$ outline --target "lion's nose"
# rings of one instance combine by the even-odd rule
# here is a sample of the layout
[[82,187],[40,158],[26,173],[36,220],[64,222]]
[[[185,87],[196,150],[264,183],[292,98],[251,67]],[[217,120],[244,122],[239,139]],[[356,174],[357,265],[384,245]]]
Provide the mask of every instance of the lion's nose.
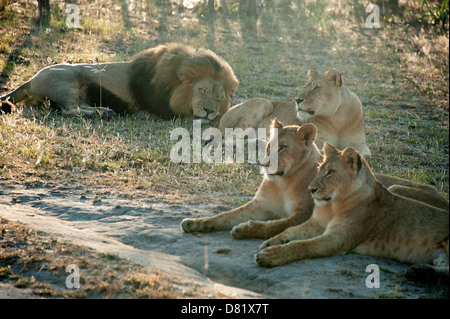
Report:
[[298,105],[304,101],[304,99],[300,98],[295,98],[295,100],[297,104]]
[[310,187],[312,186],[308,187],[311,193],[314,194],[317,190],[317,188],[315,187]]
[[204,107],[205,112],[208,114],[214,113],[217,107],[214,105],[209,105],[208,103],[208,105]]

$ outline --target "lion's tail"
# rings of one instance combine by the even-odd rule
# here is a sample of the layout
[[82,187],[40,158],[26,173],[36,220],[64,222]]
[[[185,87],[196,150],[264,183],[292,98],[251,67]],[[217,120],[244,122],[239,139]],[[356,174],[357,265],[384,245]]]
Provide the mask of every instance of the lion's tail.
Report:
[[7,101],[8,99],[13,103],[17,103],[26,99],[29,95],[30,85],[30,81],[28,81],[10,93],[2,96],[0,96],[0,102]]

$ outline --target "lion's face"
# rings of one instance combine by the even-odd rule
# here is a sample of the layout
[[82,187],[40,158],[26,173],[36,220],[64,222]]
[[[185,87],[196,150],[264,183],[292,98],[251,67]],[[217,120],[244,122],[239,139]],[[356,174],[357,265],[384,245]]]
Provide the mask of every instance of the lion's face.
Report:
[[324,145],[323,150],[325,157],[323,161],[319,166],[317,175],[308,187],[311,192],[316,206],[321,206],[326,204],[330,201],[344,196],[360,188],[363,177],[359,173],[362,167],[362,161],[360,155],[352,148],[347,148],[342,151],[339,150],[327,142]]
[[[270,157],[270,152],[277,152],[278,160],[278,166],[276,172],[269,174],[266,166],[262,166],[262,171],[265,177],[270,180],[275,180],[286,176],[295,171],[297,167],[301,167],[305,162],[311,160],[311,148],[316,147],[314,143],[317,133],[317,127],[313,124],[306,124],[300,127],[295,125],[285,126],[275,118],[272,124],[272,128],[278,128],[278,150],[270,150],[270,141],[266,144],[266,157]],[[270,139],[274,138],[272,132]]]
[[192,88],[192,93],[191,106],[193,111],[193,115],[197,117],[203,118],[207,118],[210,120],[212,120],[218,116],[223,108],[229,109],[231,103],[227,96],[225,86],[223,82],[207,78],[199,81],[194,84]]
[[340,91],[342,84],[341,76],[337,70],[330,69],[323,75],[311,70],[308,71],[308,80],[299,94],[295,98],[297,110],[297,115],[299,119],[304,120],[314,116],[331,116],[335,114],[341,102]]

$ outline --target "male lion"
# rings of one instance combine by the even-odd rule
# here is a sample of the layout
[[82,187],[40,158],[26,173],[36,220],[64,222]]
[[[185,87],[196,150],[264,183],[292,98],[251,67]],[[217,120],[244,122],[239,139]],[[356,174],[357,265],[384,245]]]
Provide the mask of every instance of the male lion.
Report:
[[362,104],[358,96],[343,85],[341,74],[334,69],[330,69],[323,75],[309,69],[307,76],[308,80],[301,91],[293,101],[274,102],[263,98],[250,99],[234,106],[221,118],[218,126],[223,132],[225,128],[248,128],[269,127],[272,120],[277,118],[286,125],[301,125],[307,123],[314,123],[318,129],[317,145],[320,149],[326,140],[342,148],[347,147],[355,147],[369,162],[371,153],[366,143]]
[[[314,124],[308,123],[300,127],[295,125],[285,126],[275,118],[271,126],[278,130],[278,168],[274,173],[268,174],[267,167],[262,167],[264,178],[257,192],[252,200],[241,207],[207,218],[184,219],[181,224],[181,229],[186,232],[206,232],[232,229],[231,234],[234,239],[255,238],[269,238],[281,232],[289,227],[303,223],[311,217],[314,205],[308,186],[317,174],[317,167],[324,157],[314,142],[317,134],[317,128]],[[377,178],[392,191],[417,200],[432,202],[437,207],[448,207],[448,201],[438,193],[436,189],[430,186],[415,183],[405,180],[381,174],[376,174]]]
[[9,94],[1,97],[0,102],[10,98],[13,104],[24,100],[27,105],[33,102],[41,103],[47,100],[62,110],[63,115],[83,115],[126,113],[142,110],[160,116],[164,119],[171,119],[177,116],[190,118],[195,116],[212,120],[228,110],[239,84],[229,64],[210,50],[196,49],[176,43],[169,43],[146,50],[138,54],[132,61],[124,62],[93,64],[60,64],[47,67],[38,72],[33,78]]
[[449,233],[449,222],[448,201],[445,209],[439,208],[394,194],[387,189],[379,182],[362,156],[354,148],[347,148],[342,151],[325,142],[324,149],[325,156],[319,167],[317,175],[309,186],[315,204],[312,217],[301,225],[292,227],[262,244],[255,260],[260,266],[269,267],[281,265],[296,260],[346,254],[352,252],[374,256],[381,256],[415,264],[428,264],[433,263],[441,268],[420,266],[421,270],[426,269],[442,271],[448,275]]

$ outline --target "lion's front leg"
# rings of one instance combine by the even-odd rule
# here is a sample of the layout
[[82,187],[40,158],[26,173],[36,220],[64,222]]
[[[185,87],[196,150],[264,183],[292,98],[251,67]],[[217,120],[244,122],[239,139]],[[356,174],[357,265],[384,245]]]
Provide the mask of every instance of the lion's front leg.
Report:
[[331,234],[327,234],[312,238],[303,240],[296,240],[283,245],[272,246],[261,250],[256,254],[256,262],[259,266],[266,267],[273,267],[289,263],[298,260],[318,258],[336,255],[341,255],[350,251],[345,246],[345,244],[340,236],[335,236]]
[[223,230],[229,230],[234,226],[249,220],[265,220],[273,218],[273,214],[263,209],[258,201],[253,200],[246,204],[233,210],[222,213],[212,217],[200,218],[192,218],[184,219],[181,224],[181,229],[186,232],[207,232]]
[[259,266],[264,267],[274,267],[289,263],[290,262],[301,259],[300,255],[298,250],[304,248],[298,246],[305,246],[303,245],[299,245],[301,241],[297,242],[293,242],[283,245],[269,247],[265,249],[259,251],[256,255],[256,262]]
[[278,233],[276,229],[286,229],[288,223],[286,218],[281,220],[267,221],[255,221],[251,220],[240,224],[232,228],[231,233],[232,238],[236,239],[259,238],[269,238]]
[[290,227],[281,233],[269,239],[264,242],[259,246],[258,250],[261,250],[271,246],[282,245],[292,241],[298,240],[302,240],[312,238],[318,236],[322,234],[324,230],[314,218],[310,218],[310,219],[302,224],[296,226]]
[[251,220],[247,222],[240,224],[232,228],[231,235],[234,239],[261,238],[266,239],[274,236],[282,232],[288,228],[292,226],[297,225],[302,223],[310,216],[311,212],[300,211],[293,214],[287,218],[283,218],[274,220],[266,221],[255,221]]

